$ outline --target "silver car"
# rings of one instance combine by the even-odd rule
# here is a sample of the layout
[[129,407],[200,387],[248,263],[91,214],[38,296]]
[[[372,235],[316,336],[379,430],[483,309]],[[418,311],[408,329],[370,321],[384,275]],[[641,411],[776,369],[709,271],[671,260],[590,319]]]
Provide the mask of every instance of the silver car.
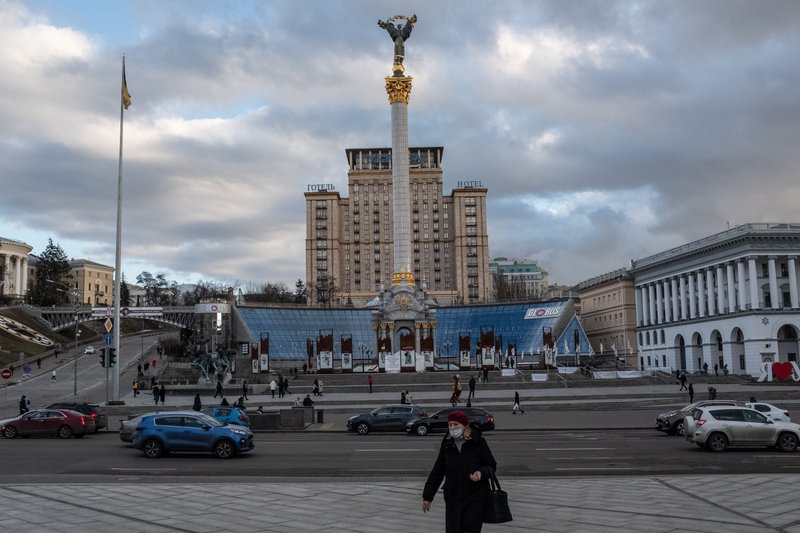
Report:
[[692,416],[687,416],[684,421],[686,439],[703,448],[716,452],[722,452],[728,447],[754,447],[759,446],[776,447],[784,452],[795,452],[800,444],[800,425],[794,423],[771,420],[759,412],[749,408],[733,406],[706,406],[694,409]]
[[790,422],[789,411],[764,402],[747,402],[745,406],[758,411],[773,420],[786,422]]

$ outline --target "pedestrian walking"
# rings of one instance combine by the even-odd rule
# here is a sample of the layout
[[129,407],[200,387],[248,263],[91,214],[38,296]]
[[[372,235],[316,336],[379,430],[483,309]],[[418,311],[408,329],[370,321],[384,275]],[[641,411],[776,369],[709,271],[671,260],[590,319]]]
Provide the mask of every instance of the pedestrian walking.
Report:
[[401,391],[400,396],[400,402],[401,404],[405,404],[406,402],[406,391]]
[[37,369],[41,369],[41,358],[37,358],[36,365],[37,363]]
[[323,380],[321,379],[319,379],[318,384],[318,395],[321,396],[323,395],[324,391],[324,387]]
[[460,375],[456,374],[453,377],[454,382],[453,389],[453,395],[455,398],[456,403],[460,402],[460,396],[462,389],[460,381]]
[[319,382],[318,378],[315,378],[313,382],[313,389],[312,391],[315,397],[319,395]]
[[718,373],[719,368],[718,364],[715,364],[714,367],[715,376],[716,376],[720,375]]
[[679,379],[681,386],[679,390],[679,391],[686,390],[687,390],[687,378],[685,372],[681,372]]
[[694,391],[693,384],[690,383],[688,387],[689,401],[689,403],[694,403]]
[[413,402],[413,398],[411,393],[409,392],[411,391],[406,391],[405,396],[405,403],[408,404],[412,404]]
[[277,389],[277,384],[275,380],[273,378],[270,383],[270,389],[273,400],[275,398],[275,394]]
[[483,381],[484,383],[488,383],[489,382],[488,378],[489,372],[488,367],[484,367],[483,372]]
[[157,363],[157,359],[154,357],[151,361],[151,365],[155,370]]
[[139,389],[139,382],[138,378],[135,378],[132,383],[132,388],[134,397],[135,399],[138,395]]
[[469,425],[469,417],[462,411],[455,411],[448,415],[448,433],[443,439],[434,465],[425,483],[422,496],[422,511],[426,513],[431,510],[432,502],[444,479],[445,520],[447,533],[480,532],[483,522],[485,506],[489,491],[489,480],[496,468],[497,464],[487,443],[477,428]]
[[27,396],[26,395],[22,395],[20,400],[19,403],[19,414],[21,415],[29,411],[28,406],[27,400]]
[[368,376],[368,378],[369,392],[372,393],[373,391],[373,377],[370,373]]
[[518,391],[515,391],[514,401],[514,405],[512,410],[512,414],[516,414],[519,409],[523,415],[525,411],[521,409],[520,404],[520,397]]
[[202,405],[201,398],[199,393],[196,393],[195,398],[194,396],[193,409],[195,411],[201,411],[202,407]]
[[218,379],[217,382],[215,392],[213,398],[216,398],[217,396],[221,397],[225,397],[223,395],[223,387],[222,383],[220,379]]
[[708,389],[708,399],[711,400],[715,400],[716,398],[716,388],[711,386],[709,386]]
[[284,396],[285,391],[285,387],[282,376],[280,374],[278,377],[278,386],[279,398],[283,398]]
[[166,392],[166,388],[164,384],[162,384],[159,392],[161,404],[164,405],[165,401]]
[[469,392],[468,399],[469,399],[473,398],[475,394],[476,382],[475,378],[476,377],[472,376],[469,381]]
[[152,387],[152,391],[155,405],[158,405],[158,402],[160,398],[160,391],[158,385],[156,385]]
[[57,381],[56,370],[54,369],[53,371],[52,369],[50,381],[52,382],[56,382]]
[[242,396],[245,400],[249,400],[249,398],[247,395],[247,381],[248,380],[244,379],[242,385]]

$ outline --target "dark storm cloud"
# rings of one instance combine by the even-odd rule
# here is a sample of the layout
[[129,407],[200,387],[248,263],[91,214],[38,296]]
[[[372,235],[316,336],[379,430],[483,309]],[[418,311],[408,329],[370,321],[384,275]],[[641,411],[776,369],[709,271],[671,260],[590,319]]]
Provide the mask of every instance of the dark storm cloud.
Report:
[[[488,188],[490,254],[538,259],[556,282],[574,283],[684,242],[724,229],[727,223],[796,220],[798,156],[800,5],[794,2],[562,2],[352,2],[133,2],[137,40],[124,45],[134,105],[125,116],[125,258],[188,277],[291,283],[304,276],[305,185],[332,182],[343,194],[346,188],[346,147],[391,146],[389,112],[382,80],[391,67],[392,42],[375,21],[400,13],[420,17],[407,46],[407,70],[415,78],[409,111],[410,144],[444,146],[445,192],[462,179],[481,179]],[[0,216],[86,246],[100,261],[113,264],[120,51],[100,38],[57,25],[32,40],[30,19],[9,17],[1,35],[13,35],[0,66],[0,177]],[[61,103],[50,102],[43,80],[55,80]]]

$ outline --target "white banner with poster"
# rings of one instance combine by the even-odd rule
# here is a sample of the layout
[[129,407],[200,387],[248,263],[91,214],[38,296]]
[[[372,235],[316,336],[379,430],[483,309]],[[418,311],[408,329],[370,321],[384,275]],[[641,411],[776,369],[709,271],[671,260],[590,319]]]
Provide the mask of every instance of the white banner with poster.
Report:
[[591,373],[594,379],[614,379],[618,376],[616,371],[595,371]]
[[626,378],[638,378],[643,376],[643,373],[640,371],[617,371],[617,377],[625,379]]
[[385,353],[385,371],[388,373],[399,373],[401,370],[401,357],[399,352],[397,353]]
[[532,373],[531,376],[531,381],[534,382],[546,382],[548,379],[548,374],[544,373]]
[[424,366],[427,370],[428,369],[432,368],[434,364],[434,360],[433,353],[429,351],[425,351],[423,352],[424,362]]
[[482,348],[482,365],[484,366],[491,367],[495,366],[495,356],[494,349],[490,348]]
[[460,350],[460,368],[465,369],[470,367],[470,352],[466,350],[462,350],[461,352]]
[[262,353],[259,357],[259,363],[260,371],[264,372],[269,371],[269,359],[268,354],[264,353]]
[[259,372],[259,360],[257,359],[252,359],[251,362],[251,370],[253,374],[258,374]]
[[577,367],[558,367],[558,373],[563,374],[573,374],[578,372],[579,368]]
[[512,377],[516,375],[516,371],[512,368],[502,368],[501,372],[501,376],[504,377]]
[[333,356],[332,352],[328,351],[319,352],[319,370],[329,370],[333,368]]
[[342,353],[341,364],[341,368],[344,369],[352,369],[352,354],[348,353]]

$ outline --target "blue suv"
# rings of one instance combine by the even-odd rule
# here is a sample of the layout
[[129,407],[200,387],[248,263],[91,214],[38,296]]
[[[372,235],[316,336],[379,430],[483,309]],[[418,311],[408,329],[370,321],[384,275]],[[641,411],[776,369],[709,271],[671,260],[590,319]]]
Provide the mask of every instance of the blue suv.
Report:
[[224,423],[250,427],[250,421],[248,416],[243,409],[232,407],[223,407],[211,407],[202,409],[201,412],[210,416]]
[[187,412],[163,412],[144,415],[134,431],[132,445],[142,451],[146,458],[156,458],[170,452],[212,452],[217,458],[227,459],[238,453],[246,452],[254,448],[253,433],[246,427],[225,424],[205,414],[191,411]]

